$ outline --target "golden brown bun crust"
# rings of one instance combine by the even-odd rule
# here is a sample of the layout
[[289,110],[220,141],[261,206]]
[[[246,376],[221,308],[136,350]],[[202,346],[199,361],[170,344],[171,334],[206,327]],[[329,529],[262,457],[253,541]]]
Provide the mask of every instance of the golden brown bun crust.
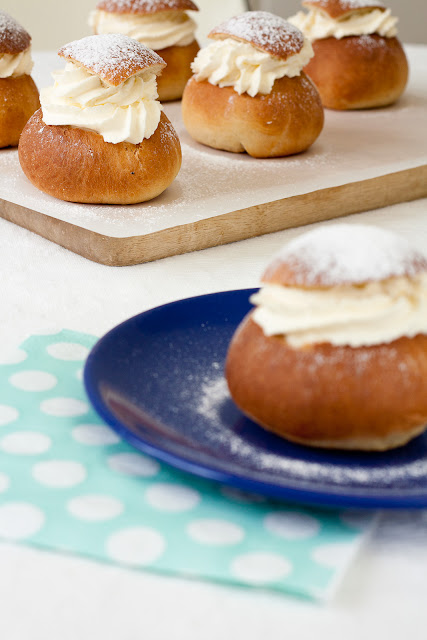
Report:
[[315,55],[305,68],[306,73],[311,77],[318,89],[325,107],[338,110],[361,109],[386,106],[395,102],[402,95],[408,80],[408,65],[405,53],[397,38],[387,38],[377,35],[368,36],[351,36],[340,39],[332,38],[317,40],[312,43]]
[[116,204],[133,204],[152,199],[161,193],[173,182],[181,166],[181,149],[178,137],[167,117],[162,112],[159,126],[154,134],[137,145],[126,142],[114,144],[104,142],[102,136],[94,132],[68,126],[49,126],[43,123],[41,109],[32,117],[23,131],[19,146],[19,159],[23,170],[29,180],[40,190],[62,200],[85,203]]
[[212,29],[208,35],[209,38],[223,40],[231,37],[235,40],[246,42],[274,57],[284,60],[299,53],[303,48],[305,39],[303,33],[297,28],[279,16],[263,11],[247,11],[231,18]]
[[0,78],[0,147],[17,146],[23,129],[29,119],[40,106],[38,90],[31,76],[27,75],[23,75],[18,77]]
[[220,88],[205,81],[197,82],[194,77],[189,80],[184,92],[182,106],[184,124],[192,137],[199,142],[211,147],[233,152],[246,152],[250,155],[257,158],[286,156],[304,151],[317,139],[323,127],[324,115],[318,92],[308,77],[303,72],[300,76],[292,78],[285,77],[276,81],[270,94],[252,97],[245,93],[240,95],[231,87]]
[[161,56],[167,65],[157,80],[159,98],[161,102],[181,99],[186,84],[192,74],[191,65],[200,48],[196,40],[185,46],[173,46],[157,51]]
[[363,0],[359,3],[352,0],[350,2],[347,0],[306,0],[301,4],[308,8],[320,9],[328,14],[331,18],[336,19],[356,13],[371,11],[375,9],[385,11],[386,7],[381,3],[376,3],[375,1]]
[[17,21],[4,11],[0,11],[0,54],[18,54],[28,49],[31,43],[31,37],[29,34]]
[[389,344],[357,348],[333,346],[329,344],[321,344],[299,349],[292,349],[282,337],[267,337],[249,314],[238,328],[229,349],[226,365],[226,376],[232,397],[243,412],[268,429],[283,437],[312,446],[324,446],[336,448],[357,448],[382,450],[401,445],[422,431],[427,423],[427,336],[420,335],[412,339],[402,338]]
[[115,13],[124,13],[145,15],[168,11],[185,11],[190,10],[195,11],[199,10],[192,0],[111,0],[103,0],[97,4],[96,8],[103,11]]

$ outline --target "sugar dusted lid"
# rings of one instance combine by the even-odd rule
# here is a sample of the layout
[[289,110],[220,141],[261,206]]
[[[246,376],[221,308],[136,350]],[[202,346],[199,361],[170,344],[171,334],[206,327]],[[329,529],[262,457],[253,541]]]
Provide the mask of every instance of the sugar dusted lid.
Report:
[[28,33],[17,21],[4,11],[0,11],[0,54],[17,54],[27,50],[31,43],[31,37]]
[[144,70],[148,69],[157,75],[166,65],[163,59],[156,53],[136,40],[122,34],[104,34],[90,36],[70,43],[61,48],[58,54],[62,57],[76,63],[91,72],[97,75],[109,85],[118,86],[126,80]]
[[427,272],[427,258],[413,247],[410,243],[396,234],[379,228],[362,225],[343,224],[322,227],[302,235],[290,243],[279,253],[265,272],[262,279],[264,283],[311,288],[319,288],[344,285],[355,285],[397,277],[412,277],[422,272]]
[[376,2],[373,0],[304,0],[302,3],[305,7],[313,9],[320,9],[329,15],[332,19],[339,19],[347,16],[353,13],[358,13],[370,10],[377,9],[383,11],[387,9],[381,0]]
[[303,47],[305,39],[301,31],[282,18],[264,11],[249,11],[238,15],[221,24],[210,32],[208,37],[214,39],[222,39],[231,38],[249,43],[255,47],[273,56],[284,60],[299,53]]
[[188,11],[186,10],[198,11],[198,7],[190,0],[101,0],[97,5],[97,9],[107,12],[123,14],[138,14],[143,15],[171,11]]

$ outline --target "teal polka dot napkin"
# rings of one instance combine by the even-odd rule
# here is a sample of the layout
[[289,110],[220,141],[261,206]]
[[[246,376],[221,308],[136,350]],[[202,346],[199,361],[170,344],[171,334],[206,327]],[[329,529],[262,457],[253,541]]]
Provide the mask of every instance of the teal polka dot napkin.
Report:
[[30,337],[18,350],[0,353],[0,537],[7,540],[20,541],[49,549],[85,555],[96,559],[128,566],[249,586],[260,586],[312,598],[326,598],[350,563],[372,522],[372,516],[346,511],[324,511],[292,506],[251,495],[179,472],[133,450],[102,422],[88,404],[82,382],[84,360],[96,338],[81,333],[63,331],[59,334]]

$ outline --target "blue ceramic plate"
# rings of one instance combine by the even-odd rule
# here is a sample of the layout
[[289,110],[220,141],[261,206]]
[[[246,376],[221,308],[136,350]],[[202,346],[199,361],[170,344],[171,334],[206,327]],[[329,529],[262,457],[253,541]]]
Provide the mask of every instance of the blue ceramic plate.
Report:
[[128,320],[111,331],[98,342],[89,356],[85,370],[85,385],[92,404],[101,417],[132,445],[140,450],[182,470],[243,489],[290,501],[329,506],[387,508],[427,507],[427,436],[421,436],[406,446],[391,452],[378,454],[348,453],[310,449],[287,442],[265,431],[241,414],[230,398],[223,374],[224,363],[229,342],[238,324],[251,307],[247,299],[254,290],[243,290],[208,295],[180,301],[148,311]]

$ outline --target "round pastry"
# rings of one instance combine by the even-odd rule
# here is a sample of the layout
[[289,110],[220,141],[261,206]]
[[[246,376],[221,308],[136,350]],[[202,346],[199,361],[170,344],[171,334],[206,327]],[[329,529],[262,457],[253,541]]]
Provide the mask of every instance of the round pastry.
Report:
[[160,54],[167,66],[158,79],[158,92],[160,101],[168,101],[180,99],[187,81],[192,75],[190,65],[199,50],[199,46],[195,38],[196,22],[187,14],[187,10],[198,11],[198,7],[190,0],[102,0],[98,4],[96,10],[91,12],[89,22],[95,34],[121,33],[135,39]]
[[368,450],[386,450],[403,445],[427,428],[427,259],[398,236],[383,230],[364,226],[343,224],[323,227],[300,237],[285,247],[264,273],[262,289],[250,299],[256,307],[241,323],[231,342],[226,363],[226,376],[232,397],[243,412],[264,427],[289,440],[315,447]]
[[0,147],[17,146],[22,131],[27,121],[40,106],[38,90],[30,74],[33,66],[31,55],[31,37],[11,16],[0,10]]
[[178,137],[157,99],[156,76],[166,64],[154,51],[126,36],[112,35],[92,36],[70,43],[60,50],[59,55],[67,61],[64,70],[54,73],[55,85],[41,92],[42,108],[34,114],[23,131],[19,145],[19,158],[23,171],[31,182],[42,191],[63,200],[85,203],[132,204],[152,199],[164,191],[174,180],[181,166],[181,149]]
[[195,75],[189,81],[183,94],[182,109],[184,123],[189,133],[196,141],[214,148],[238,153],[246,151],[251,156],[261,158],[285,156],[305,151],[319,136],[323,127],[324,116],[320,98],[314,85],[301,70],[313,54],[312,47],[300,31],[281,18],[266,12],[253,11],[244,13],[233,18],[211,31],[209,36],[214,42],[199,52],[192,66]]
[[312,41],[315,57],[305,66],[305,71],[317,85],[324,107],[341,110],[383,107],[392,104],[402,95],[408,80],[408,62],[404,51],[397,37],[396,25],[398,21],[382,3],[374,0],[306,0],[302,4],[309,9],[308,13],[300,12],[295,16],[288,18],[290,22],[302,30]]

